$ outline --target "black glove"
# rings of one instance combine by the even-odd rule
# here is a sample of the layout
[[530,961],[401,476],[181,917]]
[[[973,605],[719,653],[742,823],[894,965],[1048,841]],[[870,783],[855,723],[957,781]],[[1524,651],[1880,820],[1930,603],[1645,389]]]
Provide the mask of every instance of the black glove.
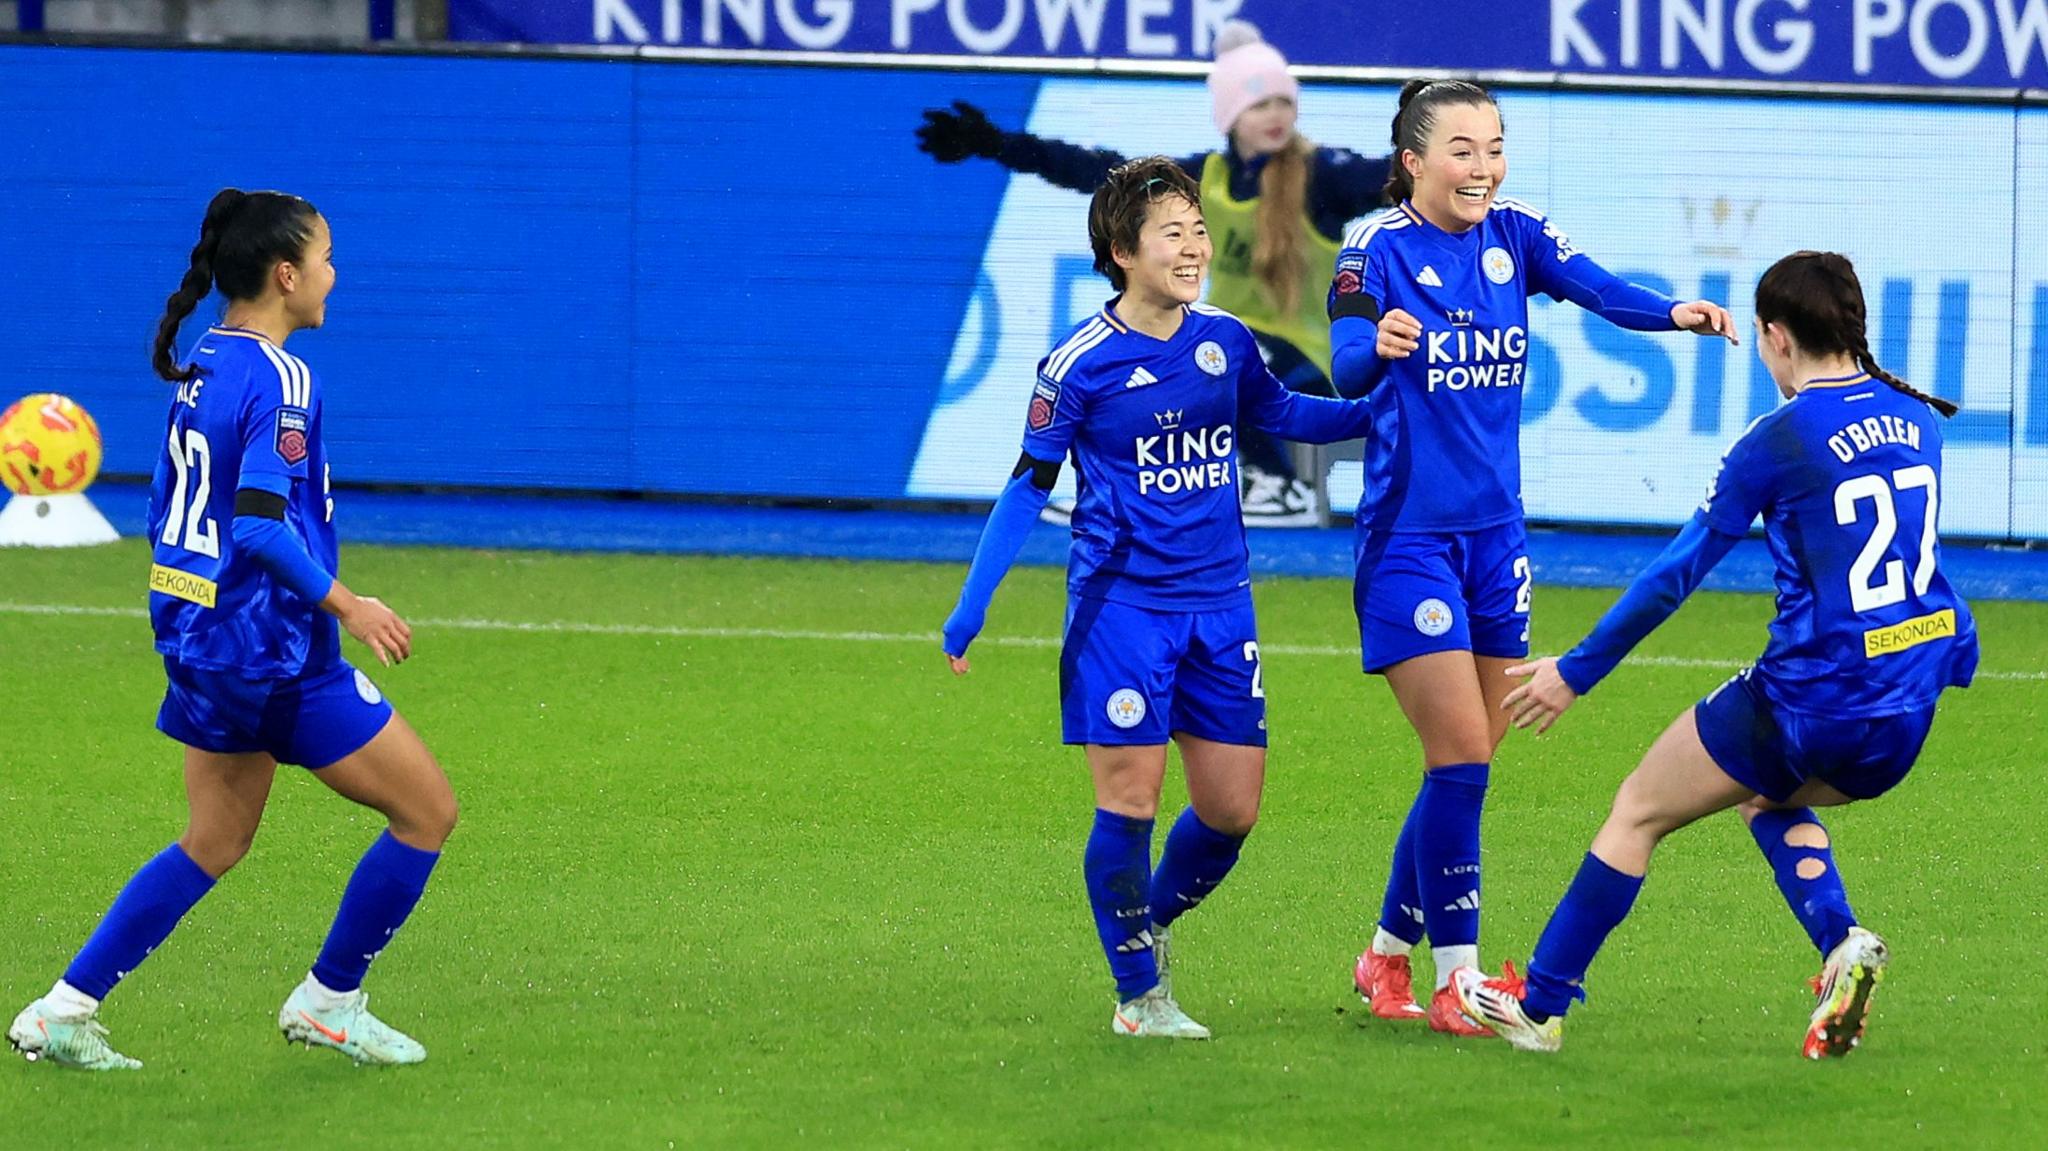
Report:
[[1001,150],[1005,134],[988,119],[981,109],[963,100],[954,100],[951,112],[944,109],[927,109],[923,114],[925,123],[916,129],[920,149],[942,162],[953,163],[972,157],[996,158]]

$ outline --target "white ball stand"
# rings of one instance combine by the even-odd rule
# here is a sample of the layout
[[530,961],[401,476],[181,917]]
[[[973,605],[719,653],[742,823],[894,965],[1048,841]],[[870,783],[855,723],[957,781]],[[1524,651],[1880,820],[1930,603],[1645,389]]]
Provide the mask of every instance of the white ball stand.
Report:
[[117,541],[120,537],[113,527],[83,493],[46,496],[14,495],[0,512],[0,546],[70,547],[94,545]]

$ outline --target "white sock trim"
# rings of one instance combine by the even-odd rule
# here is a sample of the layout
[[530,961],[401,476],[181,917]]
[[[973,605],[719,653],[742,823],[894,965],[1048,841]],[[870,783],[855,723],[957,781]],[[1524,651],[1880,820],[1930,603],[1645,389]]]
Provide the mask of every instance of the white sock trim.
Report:
[[1432,949],[1435,965],[1435,987],[1440,990],[1448,986],[1451,973],[1459,967],[1478,967],[1479,959],[1478,947],[1474,944],[1437,947]]
[[51,1005],[59,1009],[64,1015],[91,1015],[97,1012],[100,1001],[82,992],[61,979],[55,983],[45,999]]
[[325,986],[316,977],[309,973],[302,986],[308,998],[311,999],[316,1009],[322,1011],[336,1010],[347,1003],[352,993],[337,992]]
[[1393,957],[1410,955],[1414,945],[1388,932],[1382,927],[1376,929],[1370,948],[1379,955]]

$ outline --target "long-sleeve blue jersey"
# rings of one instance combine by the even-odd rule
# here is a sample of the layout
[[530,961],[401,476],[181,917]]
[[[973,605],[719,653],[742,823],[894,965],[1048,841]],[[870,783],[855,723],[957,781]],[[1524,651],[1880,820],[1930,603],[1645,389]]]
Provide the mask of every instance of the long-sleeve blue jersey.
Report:
[[1832,718],[1871,718],[1929,706],[1944,687],[1968,685],[1978,663],[1978,643],[1971,612],[1940,571],[1939,515],[1942,437],[1926,404],[1862,374],[1814,382],[1783,406],[1759,418],[1729,450],[1701,509],[1665,554],[1642,574],[1585,640],[1559,661],[1559,672],[1576,691],[1587,692],[1671,612],[1761,514],[1775,569],[1777,615],[1753,675],[1775,707]]
[[179,386],[169,408],[163,451],[155,468],[149,504],[149,528],[154,547],[149,607],[158,651],[192,667],[263,677],[292,676],[327,666],[340,659],[338,626],[315,602],[281,585],[254,556],[236,545],[233,525],[238,490],[264,491],[285,499],[284,526],[317,565],[331,575],[338,571],[318,382],[306,363],[251,331],[211,328],[192,351],[200,376]]
[[1244,603],[1250,594],[1248,556],[1239,505],[1235,442],[1240,421],[1300,442],[1335,442],[1362,435],[1372,415],[1367,405],[1290,393],[1266,368],[1250,330],[1231,314],[1199,304],[1187,306],[1175,335],[1164,341],[1125,326],[1108,306],[1075,328],[1040,364],[1022,446],[1026,457],[1056,463],[1071,453],[1078,475],[1069,581],[1071,595],[1167,610],[1202,610]]
[[[1494,202],[1485,220],[1461,233],[1449,233],[1430,223],[1407,202],[1362,221],[1352,230],[1338,256],[1328,304],[1333,322],[1333,381],[1344,395],[1368,394],[1376,415],[1364,458],[1364,492],[1358,509],[1361,526],[1377,530],[1448,532],[1478,530],[1521,517],[1519,433],[1528,344],[1528,297],[1539,292],[1578,304],[1626,328],[1673,331],[1672,299],[1614,276],[1584,255],[1538,211],[1512,198]],[[1419,348],[1406,358],[1381,360],[1374,351],[1377,320],[1397,308],[1411,314],[1423,328]]]

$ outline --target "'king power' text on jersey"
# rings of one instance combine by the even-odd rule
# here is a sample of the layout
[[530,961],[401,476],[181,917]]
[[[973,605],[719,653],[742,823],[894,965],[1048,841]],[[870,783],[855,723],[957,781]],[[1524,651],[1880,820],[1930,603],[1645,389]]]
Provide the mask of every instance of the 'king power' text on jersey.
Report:
[[1339,402],[1289,393],[1267,369],[1250,330],[1227,312],[1189,304],[1173,337],[1164,341],[1127,327],[1107,307],[1080,324],[1040,363],[1022,447],[1027,456],[1057,462],[1071,453],[1078,475],[1068,590],[1077,598],[1106,600],[1161,610],[1205,610],[1250,602],[1248,557],[1239,506],[1236,441],[1241,422],[1278,431],[1296,417],[1350,419]]
[[1490,527],[1521,517],[1519,430],[1528,360],[1528,297],[1539,292],[1565,300],[1572,280],[1590,276],[1613,279],[1581,253],[1536,210],[1512,199],[1500,199],[1480,224],[1456,235],[1429,223],[1406,202],[1356,224],[1338,258],[1329,301],[1333,316],[1346,295],[1372,300],[1372,317],[1399,309],[1415,317],[1423,329],[1419,348],[1406,358],[1389,360],[1385,377],[1370,394],[1376,417],[1365,451],[1360,526],[1377,530],[1460,532]]

